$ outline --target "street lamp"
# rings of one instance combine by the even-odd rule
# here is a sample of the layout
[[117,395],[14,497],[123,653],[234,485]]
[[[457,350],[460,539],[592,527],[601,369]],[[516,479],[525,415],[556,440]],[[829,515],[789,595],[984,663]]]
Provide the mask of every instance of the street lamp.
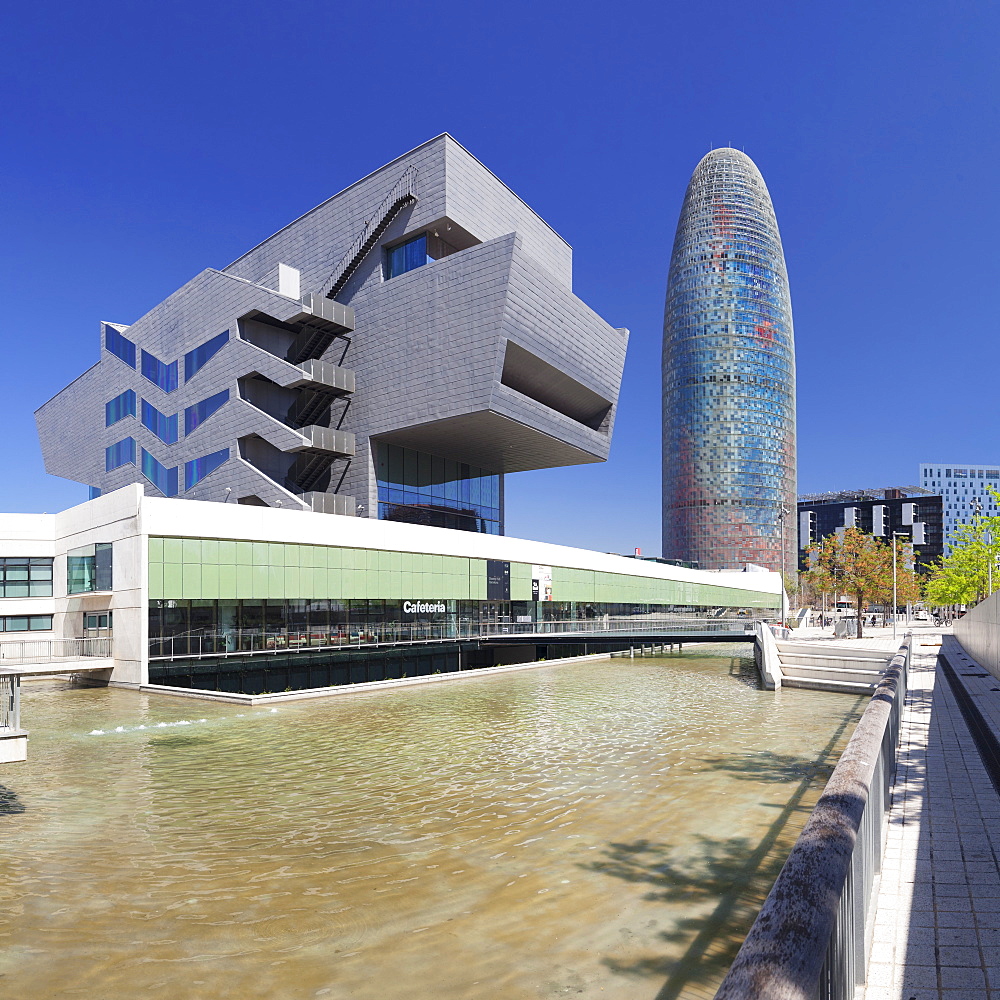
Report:
[[[994,556],[991,550],[992,544],[992,533],[987,529],[984,534],[984,542],[987,548],[988,588],[988,596],[992,594],[993,590],[992,581],[992,573]],[[972,507],[974,518],[981,519],[983,507],[979,498],[973,498]]]
[[896,639],[897,633],[897,558],[896,537],[910,537],[904,532],[898,532],[892,531],[892,536],[893,598],[892,612],[893,630],[893,638]]
[[787,610],[787,602],[784,577],[785,562],[784,541],[784,525],[785,519],[789,512],[789,508],[783,503],[780,503],[778,511],[780,550],[779,574],[781,589],[781,627],[786,628]]

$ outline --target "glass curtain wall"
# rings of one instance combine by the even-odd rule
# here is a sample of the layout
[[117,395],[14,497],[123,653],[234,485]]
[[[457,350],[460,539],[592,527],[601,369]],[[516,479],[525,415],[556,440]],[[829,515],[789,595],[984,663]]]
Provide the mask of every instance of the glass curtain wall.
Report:
[[468,464],[423,453],[396,445],[378,444],[376,448],[376,465],[378,486],[379,518],[482,533],[503,534],[502,476]]

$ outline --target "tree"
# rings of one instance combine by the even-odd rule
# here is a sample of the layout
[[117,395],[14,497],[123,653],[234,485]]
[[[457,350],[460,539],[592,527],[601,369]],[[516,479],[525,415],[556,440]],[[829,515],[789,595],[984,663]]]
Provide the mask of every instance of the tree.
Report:
[[[867,602],[873,598],[882,598],[891,602],[893,589],[892,582],[893,553],[889,545],[851,526],[841,534],[831,535],[810,547],[810,585],[821,593],[849,593],[855,598],[857,609],[856,638],[863,638],[863,610]],[[897,546],[896,557],[897,596],[902,603],[911,600],[920,593],[912,571],[905,566],[906,556],[901,547]]]
[[[927,602],[937,607],[957,604],[976,604],[990,595],[992,571],[1000,557],[1000,517],[984,517],[977,511],[969,524],[960,525],[956,530],[949,554],[932,570],[926,589]],[[1000,502],[1000,493],[988,487],[990,493]]]

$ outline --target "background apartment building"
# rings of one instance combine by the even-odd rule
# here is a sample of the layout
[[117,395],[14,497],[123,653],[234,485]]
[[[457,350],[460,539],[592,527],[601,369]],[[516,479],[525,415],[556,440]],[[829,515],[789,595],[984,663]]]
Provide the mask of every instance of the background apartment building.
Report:
[[940,463],[923,463],[920,468],[921,485],[926,488],[942,495],[943,511],[944,551],[949,552],[957,526],[971,523],[977,509],[985,516],[997,516],[1000,512],[1000,507],[988,488],[1000,491],[1000,463],[992,465],[964,466]]

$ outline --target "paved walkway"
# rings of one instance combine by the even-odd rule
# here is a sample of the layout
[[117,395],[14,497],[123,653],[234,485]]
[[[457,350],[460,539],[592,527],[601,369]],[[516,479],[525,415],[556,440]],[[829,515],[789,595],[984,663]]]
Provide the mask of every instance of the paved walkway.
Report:
[[[889,816],[886,851],[875,911],[874,939],[866,986],[858,989],[855,1000],[958,1000],[1000,997],[1000,803],[944,672],[934,667],[942,635],[923,633],[916,640],[902,728],[899,763]],[[1000,720],[1000,683],[980,670],[972,661],[951,659],[957,673],[986,715]],[[942,638],[948,647],[956,641],[946,635]]]

